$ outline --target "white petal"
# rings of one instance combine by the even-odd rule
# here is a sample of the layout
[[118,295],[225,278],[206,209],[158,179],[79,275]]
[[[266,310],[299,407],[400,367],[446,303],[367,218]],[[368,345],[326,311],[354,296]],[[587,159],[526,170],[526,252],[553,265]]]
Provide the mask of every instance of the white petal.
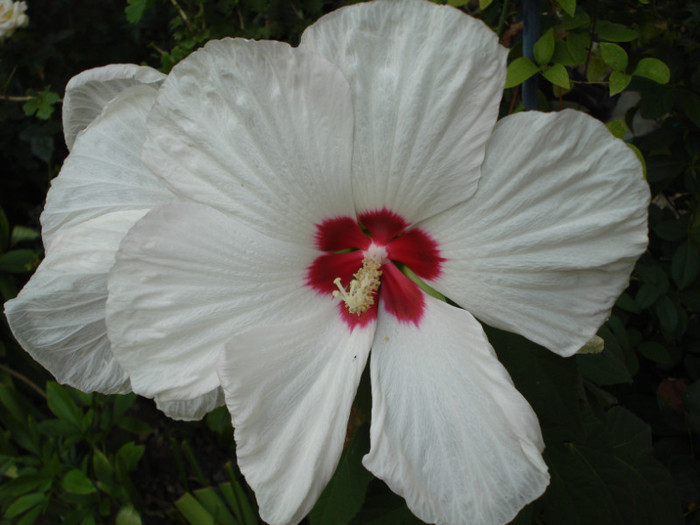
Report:
[[188,421],[199,420],[212,410],[220,406],[224,406],[224,398],[223,391],[219,386],[216,389],[190,400],[161,400],[159,395],[154,398],[158,409],[165,413],[168,417],[179,420]]
[[112,356],[105,326],[105,303],[107,296],[107,275],[114,262],[115,254],[121,240],[131,226],[145,214],[145,210],[110,213],[67,229],[57,236],[46,257],[30,280],[17,297],[5,304],[5,312],[14,335],[24,349],[53,374],[59,382],[68,384],[84,391],[98,391],[104,393],[124,393],[130,391],[129,378]]
[[549,476],[541,455],[543,444],[536,416],[526,401],[515,389],[507,372],[498,361],[479,323],[466,312],[428,296],[426,312],[418,327],[398,321],[381,309],[370,365],[372,388],[371,450],[362,463],[394,491],[404,497],[412,512],[426,522],[442,524],[502,525],[510,521],[523,506],[540,496],[548,484]]
[[303,33],[301,47],[314,50],[339,67],[351,85],[355,115],[355,146],[353,162],[353,188],[358,211],[388,208],[414,221],[433,215],[471,196],[476,190],[486,143],[496,121],[505,77],[506,49],[499,45],[496,35],[484,24],[451,7],[415,0],[366,2],[341,9],[322,18]]
[[63,101],[63,125],[65,140],[69,150],[73,147],[77,135],[89,125],[101,112],[106,105],[121,92],[129,87],[140,84],[149,84],[157,86],[165,79],[165,75],[149,67],[130,64],[114,64],[87,70],[72,78],[67,84]]
[[107,309],[107,327],[115,356],[129,374],[134,392],[149,397],[159,396],[160,401],[188,400],[205,394],[220,386],[214,364],[225,343],[240,330],[252,324],[266,324],[279,322],[296,311],[334,303],[331,296],[324,300],[305,284],[305,270],[316,254],[315,250],[264,237],[218,211],[199,204],[179,203],[156,208],[132,228],[122,243],[109,279]]
[[175,67],[161,89],[148,123],[148,135],[142,159],[179,195],[233,214],[253,227],[278,238],[310,242],[308,235],[314,231],[309,225],[335,215],[354,214],[350,184],[350,163],[352,143],[352,110],[348,85],[335,67],[319,57],[278,42],[260,42],[227,39],[210,42]]
[[518,333],[563,355],[571,355],[590,340],[607,317],[613,304],[628,282],[634,263],[647,245],[647,210],[650,193],[637,158],[624,143],[612,137],[603,124],[584,114],[568,110],[549,114],[529,112],[514,115],[500,121],[490,142],[478,191],[472,199],[422,224],[438,241],[443,257],[447,258],[442,275],[432,284],[481,320],[491,325]]
[[254,489],[262,518],[267,524],[297,524],[311,509],[336,468],[343,446],[350,410],[368,355],[376,323],[349,332],[334,308],[328,308],[306,317],[300,312],[294,321],[284,324],[255,328],[237,336],[228,344],[220,362],[220,375],[235,431],[236,449],[239,466],[249,485]]
[[143,166],[140,160],[140,153],[145,134],[145,118],[154,101],[156,89],[143,85],[128,88],[114,98],[103,112],[77,140],[71,153],[66,160],[58,177],[53,180],[41,218],[44,246],[48,247],[58,230],[113,211],[150,208],[156,204],[173,199],[156,176]]

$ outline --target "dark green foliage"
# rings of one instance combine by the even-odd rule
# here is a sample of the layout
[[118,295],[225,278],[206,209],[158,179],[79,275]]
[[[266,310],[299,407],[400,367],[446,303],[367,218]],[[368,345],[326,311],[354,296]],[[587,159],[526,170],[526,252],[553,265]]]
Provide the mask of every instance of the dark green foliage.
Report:
[[[489,336],[501,359],[511,373],[517,387],[529,400],[539,417],[546,445],[545,459],[550,467],[551,483],[543,498],[533,504],[534,512],[542,517],[545,523],[601,524],[630,523],[682,523],[681,508],[671,475],[653,455],[651,430],[647,424],[618,403],[601,385],[631,382],[630,364],[621,357],[617,360],[603,354],[578,356],[578,360],[561,358],[521,338],[508,333],[491,330]],[[614,335],[604,330],[606,338],[606,352],[619,352],[619,342],[611,345]],[[587,359],[602,361],[601,372],[591,365],[579,367]],[[586,373],[586,367],[593,372],[592,376]]]
[[357,434],[344,451],[334,476],[320,497],[309,517],[310,525],[331,525],[339,523],[346,523],[355,517],[364,504],[366,490],[373,477],[361,464],[361,459],[369,450],[369,444],[368,427],[365,425],[359,429]]
[[[33,523],[39,516],[51,522],[82,523],[87,519],[94,523],[103,522],[138,499],[129,476],[138,464],[145,450],[143,445],[136,445],[133,434],[117,431],[127,409],[135,399],[134,394],[120,398],[81,393],[53,382],[47,383],[45,391],[47,410],[22,393],[21,385],[29,385],[41,392],[24,377],[14,380],[7,375],[0,385],[0,421],[4,430],[0,442],[0,510],[6,518],[18,518],[23,523]],[[140,437],[149,433],[151,429],[146,427]]]

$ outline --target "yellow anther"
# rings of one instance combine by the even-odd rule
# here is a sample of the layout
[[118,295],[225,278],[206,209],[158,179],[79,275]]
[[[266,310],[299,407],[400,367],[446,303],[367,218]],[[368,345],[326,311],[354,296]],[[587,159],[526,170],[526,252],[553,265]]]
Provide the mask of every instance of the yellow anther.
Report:
[[333,297],[342,297],[349,312],[358,315],[368,310],[374,303],[376,293],[381,283],[381,263],[377,261],[375,257],[367,256],[362,260],[362,266],[354,275],[347,288],[342,287],[340,276],[333,281],[339,290],[332,292]]

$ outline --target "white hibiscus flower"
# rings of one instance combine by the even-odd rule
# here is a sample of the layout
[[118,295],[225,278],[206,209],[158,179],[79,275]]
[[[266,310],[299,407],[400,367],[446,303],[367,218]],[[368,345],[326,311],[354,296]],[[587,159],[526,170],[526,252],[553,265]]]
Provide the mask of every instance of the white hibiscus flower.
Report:
[[0,0],[0,41],[11,36],[18,28],[27,26],[29,22],[29,18],[24,12],[28,9],[25,1]]
[[[225,400],[233,418],[239,466],[258,497],[262,518],[269,523],[297,523],[311,509],[338,464],[354,394],[369,357],[372,387],[371,449],[363,464],[405,499],[418,518],[435,523],[503,524],[544,491],[550,477],[541,456],[543,444],[536,416],[497,359],[477,319],[523,335],[561,355],[570,356],[592,338],[626,285],[635,260],[646,247],[646,207],[650,196],[635,155],[595,120],[579,112],[519,113],[496,122],[505,74],[506,51],[485,25],[452,8],[418,0],[358,4],[329,14],[307,29],[298,48],[276,42],[233,39],[211,42],[176,66],[164,81],[155,71],[116,65],[83,74],[68,87],[67,142],[76,142],[50,192],[42,219],[48,256],[18,298],[5,304],[9,322],[20,343],[60,380],[82,389],[109,392],[133,391],[152,398],[172,417],[195,418]],[[424,293],[404,272],[406,268],[465,309],[457,308]]]

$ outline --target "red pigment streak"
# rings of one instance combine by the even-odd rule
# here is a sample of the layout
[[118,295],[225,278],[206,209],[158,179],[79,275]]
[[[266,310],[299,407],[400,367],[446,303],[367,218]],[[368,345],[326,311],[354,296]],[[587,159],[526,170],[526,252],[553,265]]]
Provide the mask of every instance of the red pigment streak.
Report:
[[[387,312],[403,323],[412,323],[417,326],[422,318],[426,303],[422,291],[400,271],[393,261],[404,264],[423,279],[434,279],[440,276],[443,259],[440,254],[437,242],[426,232],[418,228],[407,230],[409,224],[401,215],[386,209],[362,213],[357,221],[350,217],[334,217],[316,225],[315,244],[324,254],[317,257],[307,269],[306,283],[323,296],[330,294],[337,288],[333,282],[335,278],[340,277],[342,285],[347,286],[362,265],[363,253],[372,244],[385,247],[389,259],[382,267],[382,281],[375,304],[367,311],[358,315],[349,312],[342,301],[338,302],[339,313],[350,329],[366,326],[377,319],[377,303],[381,299]],[[333,253],[349,249],[354,251]],[[369,234],[364,232],[362,226]]]
[[417,327],[422,316],[425,306],[425,301],[424,294],[415,283],[410,281],[393,263],[389,262],[382,267],[382,272],[381,299],[387,312],[394,315],[401,322],[408,323],[413,322]]
[[400,215],[385,209],[377,211],[367,212],[360,215],[358,219],[359,223],[368,229],[375,244],[382,246],[388,245],[391,240],[405,230],[408,224]]
[[329,294],[338,289],[333,282],[335,278],[340,277],[342,284],[347,285],[352,279],[354,275],[362,265],[363,253],[362,251],[351,252],[338,254],[332,253],[321,255],[314,260],[307,270],[307,283],[315,289],[323,294]]
[[387,246],[387,250],[389,259],[400,262],[406,265],[417,275],[423,279],[433,280],[439,276],[441,269],[441,264],[444,260],[439,254],[437,242],[430,237],[427,233],[419,229],[413,229],[406,232],[392,241]]
[[366,236],[356,221],[349,217],[338,217],[324,220],[321,224],[316,226],[315,242],[319,250],[329,252],[344,250],[350,248],[364,250],[368,248],[371,242],[370,238]]

